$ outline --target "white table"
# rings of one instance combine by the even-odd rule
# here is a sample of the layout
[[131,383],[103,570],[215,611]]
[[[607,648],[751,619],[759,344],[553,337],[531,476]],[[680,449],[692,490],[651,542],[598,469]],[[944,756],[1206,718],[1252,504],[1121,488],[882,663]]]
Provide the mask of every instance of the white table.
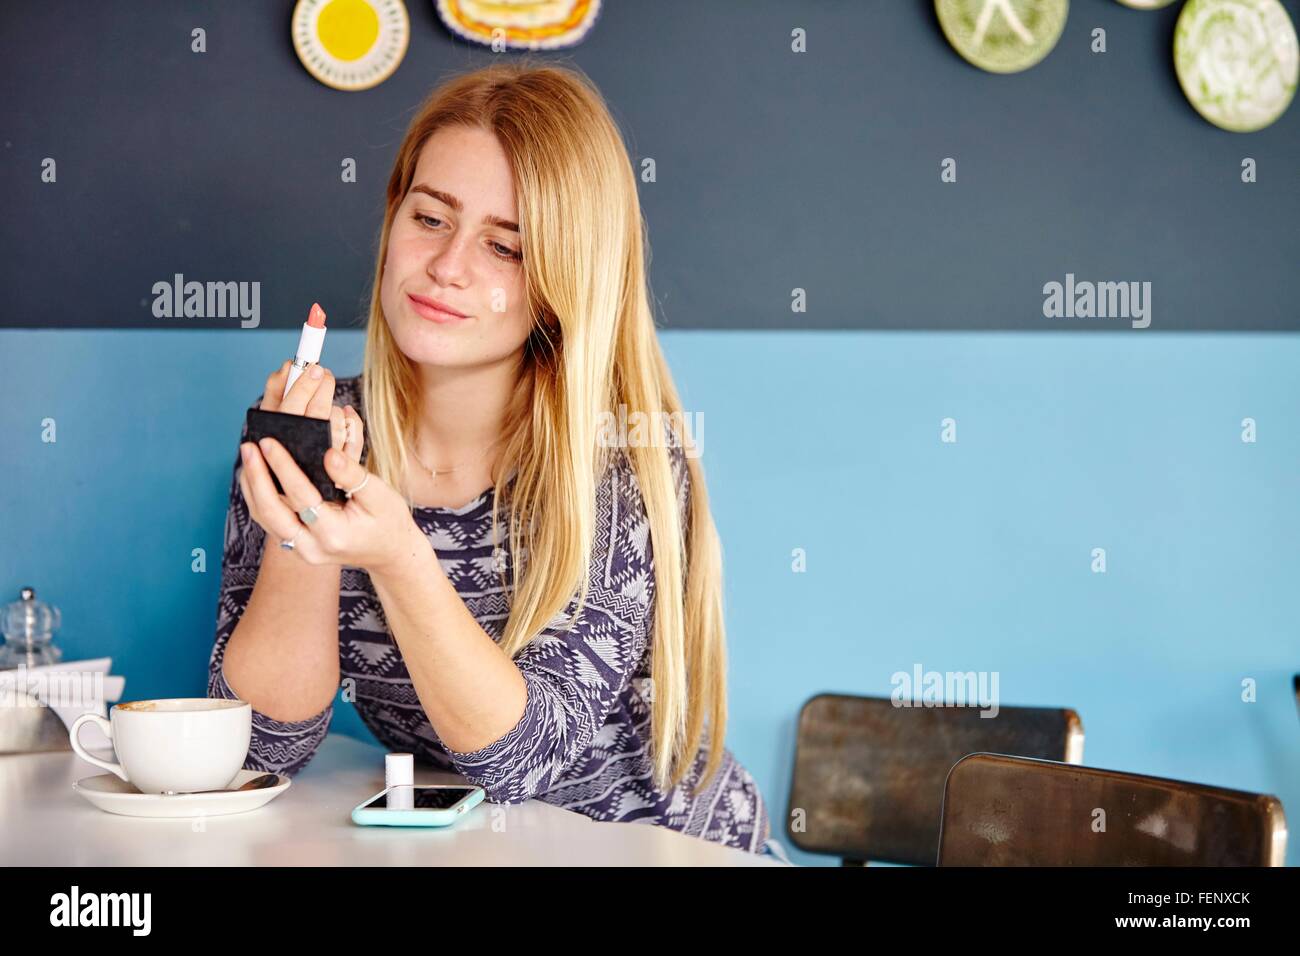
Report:
[[[449,829],[357,826],[349,817],[354,806],[383,788],[384,750],[369,743],[332,732],[286,792],[255,811],[196,819],[136,819],[100,811],[72,790],[73,781],[103,772],[69,752],[0,755],[0,866],[152,866],[553,865],[701,865],[712,866],[781,865],[773,858],[723,846],[651,824],[602,822],[537,800],[515,805],[480,804]],[[416,764],[416,784],[463,783],[463,778]]]

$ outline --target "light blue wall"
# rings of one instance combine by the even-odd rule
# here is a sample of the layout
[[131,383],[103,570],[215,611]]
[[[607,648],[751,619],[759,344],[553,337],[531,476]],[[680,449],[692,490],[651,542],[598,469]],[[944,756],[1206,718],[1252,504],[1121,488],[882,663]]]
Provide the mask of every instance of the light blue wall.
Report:
[[[1277,794],[1295,821],[1300,819],[1300,726],[1289,678],[1300,666],[1296,616],[1300,577],[1300,431],[1300,336],[1263,335],[1127,333],[664,332],[662,336],[687,409],[704,413],[703,459],[726,562],[731,694],[730,747],[757,777],[779,827],[786,808],[796,712],[806,698],[823,690],[888,696],[897,670],[997,671],[1002,704],[1071,706],[1085,721],[1087,764]],[[8,480],[0,511],[0,596],[9,601],[28,583],[65,612],[60,642],[69,658],[111,654],[132,698],[202,693],[213,632],[227,490],[243,411],[294,344],[292,332],[65,332],[0,331],[0,429]],[[341,375],[360,369],[361,334],[331,332],[326,362]],[[336,709],[335,730],[370,737],[350,707]],[[940,420],[957,419],[957,444],[940,442]],[[1107,549],[1108,573],[1090,572],[1092,548]],[[191,549],[207,549],[207,574],[191,572]],[[1241,420],[1258,421],[1258,443],[1241,442]],[[57,420],[57,443],[41,443],[44,418]],[[1241,681],[1256,680],[1259,701],[1243,704]],[[807,572],[791,572],[793,548],[807,551]],[[1300,863],[1300,838],[1293,834],[1287,862]]]

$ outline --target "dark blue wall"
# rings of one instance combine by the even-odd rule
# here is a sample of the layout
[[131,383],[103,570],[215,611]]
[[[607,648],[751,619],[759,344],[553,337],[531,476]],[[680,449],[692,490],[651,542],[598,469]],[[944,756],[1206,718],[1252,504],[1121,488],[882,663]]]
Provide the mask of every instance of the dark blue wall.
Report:
[[[1127,321],[1044,319],[1042,285],[1066,279],[1152,282],[1152,330],[1300,328],[1300,106],[1257,134],[1227,134],[1201,119],[1182,96],[1171,64],[1173,26],[1180,4],[1155,12],[1132,10],[1110,0],[1075,0],[1058,48],[1029,72],[1001,77],[972,68],[947,45],[929,0],[654,0],[608,0],[589,39],[571,51],[548,55],[583,67],[603,90],[629,138],[633,159],[654,158],[658,181],[641,185],[654,251],[653,281],[667,327],[1128,329]],[[407,0],[413,33],[406,59],[391,80],[368,92],[344,93],[319,85],[299,65],[288,36],[292,2],[11,2],[0,7],[0,89],[7,90],[0,173],[5,251],[0,277],[8,293],[0,325],[16,327],[239,327],[232,319],[154,319],[151,288],[177,273],[201,281],[259,281],[263,327],[293,328],[314,299],[339,319],[360,313],[373,263],[383,185],[409,113],[440,77],[495,56],[451,37],[427,0]],[[939,182],[944,157],[958,159],[958,183]],[[39,181],[44,157],[58,160],[58,183]],[[1259,182],[1240,182],[1241,159],[1257,160]],[[356,184],[339,181],[344,156],[359,163]],[[190,52],[190,30],[207,30],[207,53]],[[1089,51],[1094,27],[1107,30],[1108,53]],[[808,312],[791,312],[791,289],[807,289]],[[807,53],[791,53],[790,32],[807,30]]]

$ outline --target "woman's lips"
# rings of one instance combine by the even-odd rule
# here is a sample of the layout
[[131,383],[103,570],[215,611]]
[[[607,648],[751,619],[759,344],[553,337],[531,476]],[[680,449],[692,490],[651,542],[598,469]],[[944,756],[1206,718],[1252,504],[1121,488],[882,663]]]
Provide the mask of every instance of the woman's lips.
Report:
[[427,320],[441,324],[447,324],[464,321],[469,317],[456,314],[437,307],[431,304],[429,300],[409,294],[408,299],[414,311],[421,317]]

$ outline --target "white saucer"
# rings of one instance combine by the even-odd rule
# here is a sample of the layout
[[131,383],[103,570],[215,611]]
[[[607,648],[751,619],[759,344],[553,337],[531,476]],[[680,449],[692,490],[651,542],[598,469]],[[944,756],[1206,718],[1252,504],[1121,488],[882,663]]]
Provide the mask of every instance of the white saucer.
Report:
[[[140,793],[135,787],[110,772],[77,780],[72,788],[97,807],[111,813],[136,817],[167,818],[182,818],[240,813],[259,808],[289,788],[291,781],[285,774],[276,774],[280,782],[273,786],[249,791],[234,791],[222,793],[165,795]],[[229,785],[236,788],[264,772],[242,768]]]

